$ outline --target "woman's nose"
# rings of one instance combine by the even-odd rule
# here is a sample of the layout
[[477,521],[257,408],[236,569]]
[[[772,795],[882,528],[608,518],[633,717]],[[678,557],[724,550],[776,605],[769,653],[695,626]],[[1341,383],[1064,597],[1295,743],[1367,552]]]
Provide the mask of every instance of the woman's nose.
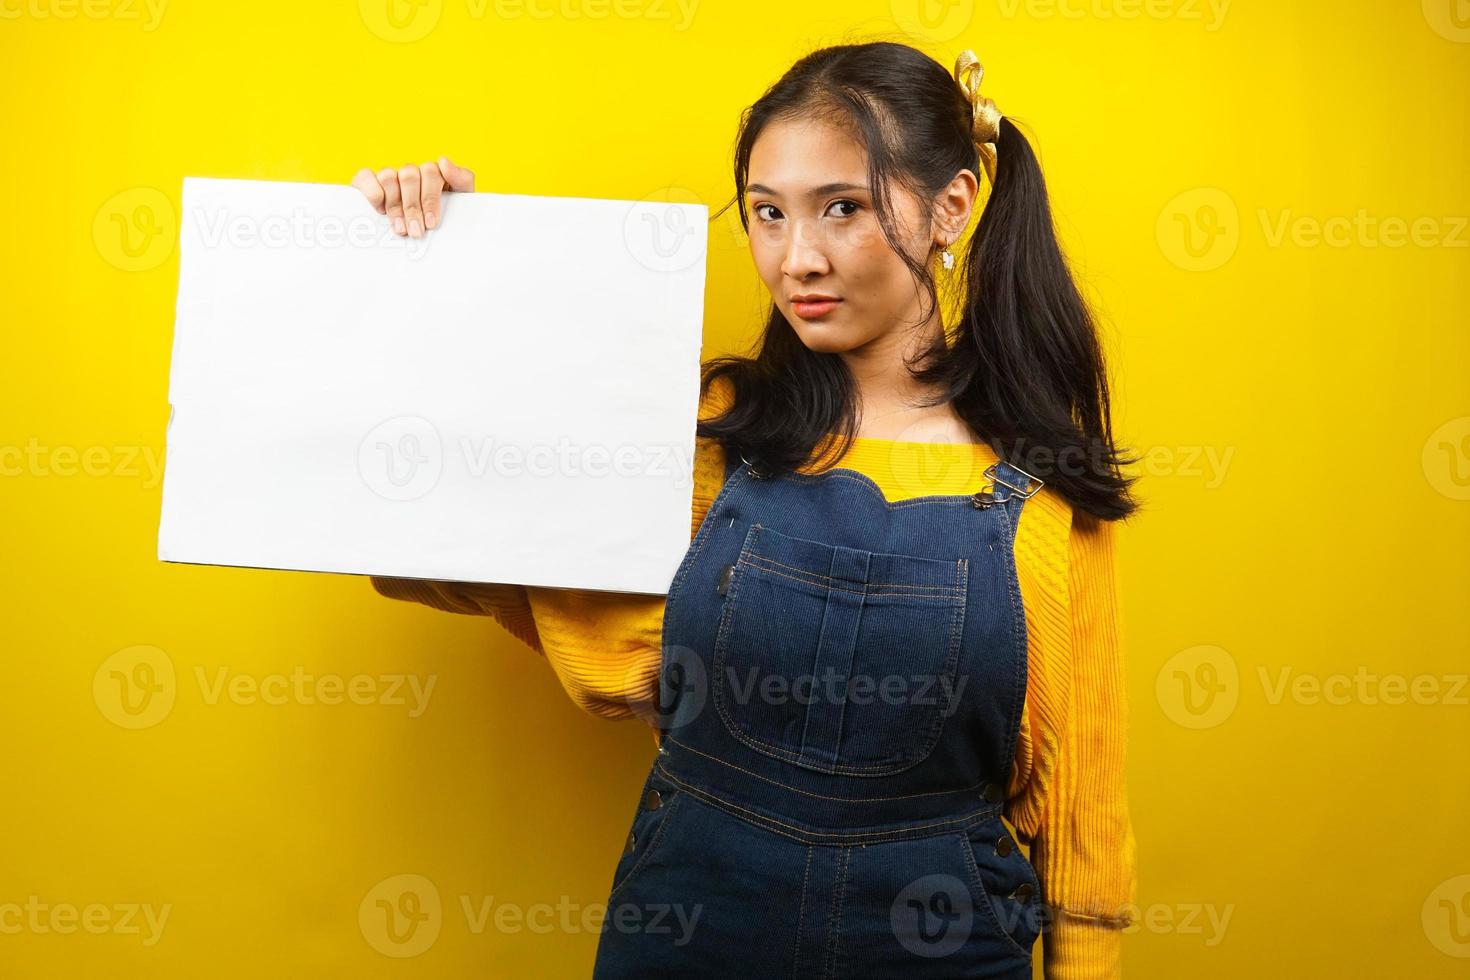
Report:
[[802,222],[795,222],[787,244],[781,272],[794,279],[801,280],[813,273],[823,273],[827,271],[824,245],[819,228],[814,223]]

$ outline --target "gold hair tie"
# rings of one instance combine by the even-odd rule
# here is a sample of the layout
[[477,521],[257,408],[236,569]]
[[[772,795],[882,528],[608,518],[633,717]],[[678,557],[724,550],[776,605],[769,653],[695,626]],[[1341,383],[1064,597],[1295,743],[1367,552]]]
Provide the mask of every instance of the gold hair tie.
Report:
[[972,134],[975,141],[982,144],[995,143],[998,138],[1001,116],[993,100],[980,96],[979,89],[985,70],[973,50],[965,49],[958,54],[955,65],[954,76],[972,107]]

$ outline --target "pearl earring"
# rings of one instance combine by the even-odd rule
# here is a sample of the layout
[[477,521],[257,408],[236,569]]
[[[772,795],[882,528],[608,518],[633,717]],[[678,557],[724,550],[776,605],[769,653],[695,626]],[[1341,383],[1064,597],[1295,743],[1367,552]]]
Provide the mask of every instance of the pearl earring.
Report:
[[955,259],[947,246],[941,253],[941,259],[945,270],[953,270]]

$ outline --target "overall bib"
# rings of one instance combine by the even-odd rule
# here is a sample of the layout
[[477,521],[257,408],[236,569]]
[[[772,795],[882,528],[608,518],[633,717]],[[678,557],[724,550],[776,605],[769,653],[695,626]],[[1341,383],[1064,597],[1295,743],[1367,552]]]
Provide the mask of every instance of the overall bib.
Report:
[[1022,505],[1041,483],[1003,460],[986,472],[994,485],[976,494],[928,496],[888,503],[876,482],[852,469],[772,475],[732,454],[725,479],[670,586],[664,620],[658,720],[660,746],[640,795],[624,853],[616,868],[596,958],[594,980],[669,978],[1028,978],[1045,905],[1037,875],[1000,818],[1026,693],[1027,641],[1012,544]]

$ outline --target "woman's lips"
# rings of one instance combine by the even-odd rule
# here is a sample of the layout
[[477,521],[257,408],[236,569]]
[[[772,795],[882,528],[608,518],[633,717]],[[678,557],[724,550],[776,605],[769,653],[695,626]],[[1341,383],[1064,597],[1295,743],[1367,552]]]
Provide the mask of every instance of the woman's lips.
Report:
[[835,299],[807,301],[793,301],[793,310],[801,318],[810,320],[822,317],[830,313],[842,301]]

